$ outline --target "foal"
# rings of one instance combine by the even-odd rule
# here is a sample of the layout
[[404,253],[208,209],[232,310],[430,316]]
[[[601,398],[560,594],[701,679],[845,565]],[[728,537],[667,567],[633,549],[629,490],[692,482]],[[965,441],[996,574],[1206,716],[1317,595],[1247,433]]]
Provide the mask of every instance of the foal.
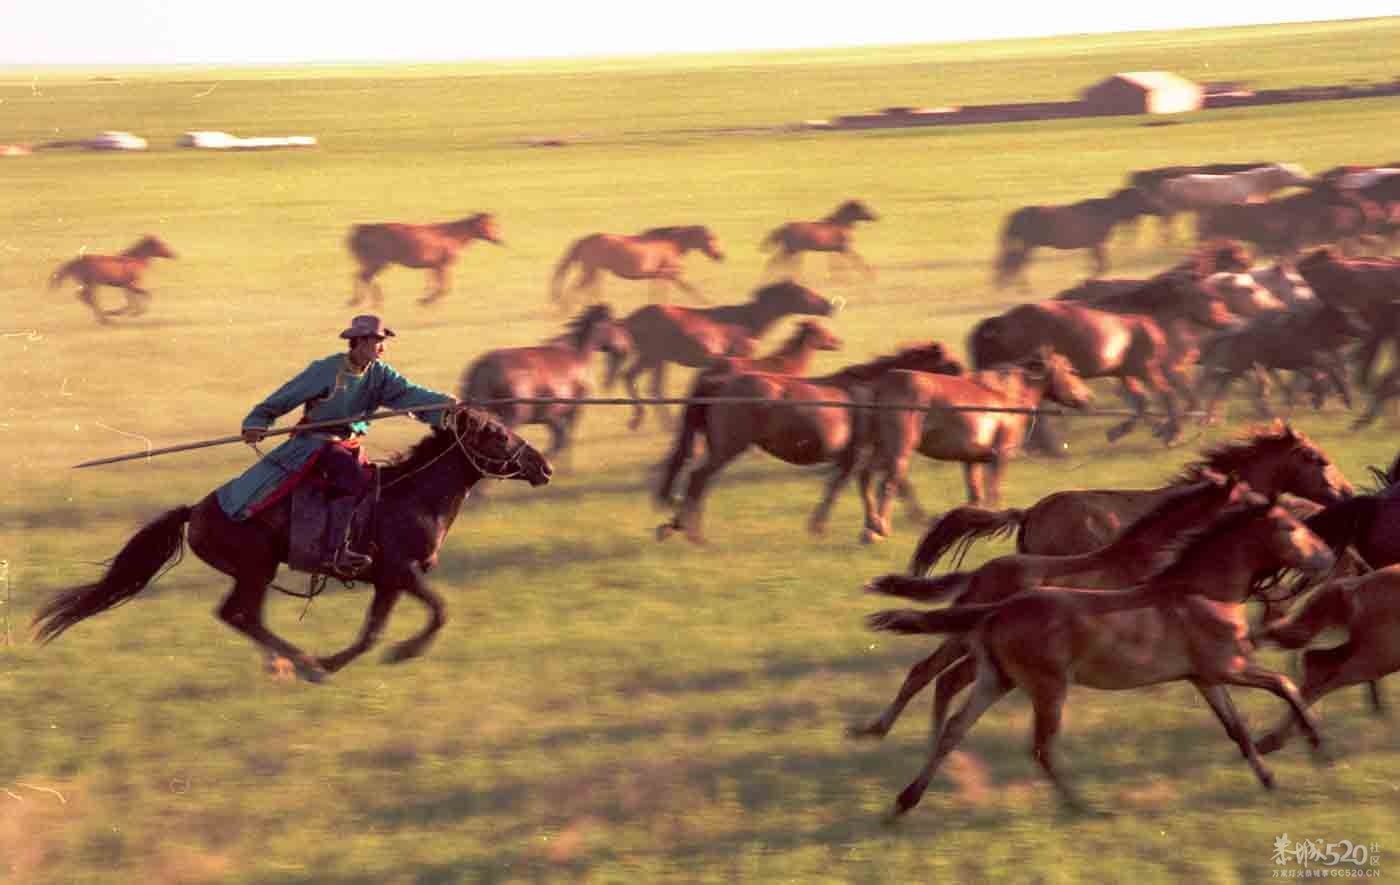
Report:
[[[175,253],[158,237],[147,235],[119,255],[83,255],[60,266],[50,277],[49,288],[54,290],[67,276],[75,279],[81,286],[76,296],[92,310],[99,323],[108,324],[110,315],[129,314],[134,316],[145,313],[150,299],[150,293],[138,284],[152,258],[176,258]],[[126,305],[121,309],[110,311],[102,310],[95,296],[96,288],[101,285],[117,287],[126,291]]]

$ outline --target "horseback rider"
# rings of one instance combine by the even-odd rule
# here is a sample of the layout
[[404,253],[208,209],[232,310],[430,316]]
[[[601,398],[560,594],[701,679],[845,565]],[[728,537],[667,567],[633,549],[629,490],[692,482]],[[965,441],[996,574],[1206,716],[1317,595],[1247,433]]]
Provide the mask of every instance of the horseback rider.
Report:
[[[396,336],[378,316],[356,315],[339,337],[348,341],[348,350],[315,361],[259,404],[242,420],[242,440],[252,446],[263,439],[274,420],[300,406],[304,407],[301,424],[361,416],[381,407],[400,409],[457,402],[455,397],[413,384],[382,360],[386,338]],[[326,478],[328,506],[327,552],[322,568],[342,578],[353,578],[372,566],[371,556],[350,549],[350,530],[354,512],[368,484],[359,438],[368,431],[368,421],[349,421],[344,425],[293,434],[242,475],[221,487],[216,494],[223,511],[234,520],[245,520],[280,498],[292,476],[302,477],[314,466]],[[415,414],[418,419],[435,426],[444,424],[452,412],[451,408]]]

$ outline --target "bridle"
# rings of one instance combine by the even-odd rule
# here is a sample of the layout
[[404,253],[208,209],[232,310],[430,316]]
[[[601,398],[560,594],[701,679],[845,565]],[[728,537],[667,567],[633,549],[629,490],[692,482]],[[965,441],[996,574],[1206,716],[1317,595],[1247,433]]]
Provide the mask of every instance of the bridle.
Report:
[[[522,439],[517,446],[503,458],[492,458],[470,448],[465,441],[465,434],[454,419],[452,431],[455,445],[462,453],[468,462],[483,478],[498,479],[509,479],[523,474],[523,468],[519,463],[529,445]],[[485,428],[486,424],[484,421],[480,428]]]

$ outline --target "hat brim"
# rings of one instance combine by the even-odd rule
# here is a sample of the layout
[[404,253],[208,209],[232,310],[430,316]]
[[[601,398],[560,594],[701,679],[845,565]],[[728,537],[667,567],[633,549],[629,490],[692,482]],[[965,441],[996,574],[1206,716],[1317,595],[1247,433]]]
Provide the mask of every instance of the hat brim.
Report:
[[393,330],[383,326],[378,332],[367,332],[351,328],[341,332],[339,337],[350,340],[363,337],[370,337],[382,340],[389,337],[396,337],[396,334]]

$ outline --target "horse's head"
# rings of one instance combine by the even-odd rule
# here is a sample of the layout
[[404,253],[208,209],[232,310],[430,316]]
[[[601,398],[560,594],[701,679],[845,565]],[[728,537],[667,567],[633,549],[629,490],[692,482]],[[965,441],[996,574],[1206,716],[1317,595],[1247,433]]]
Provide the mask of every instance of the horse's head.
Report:
[[934,341],[905,347],[890,360],[890,368],[958,376],[965,374],[965,367],[957,360],[950,355],[942,343]]
[[527,481],[533,486],[545,485],[550,481],[553,471],[548,459],[491,413],[475,407],[462,406],[455,409],[448,422],[448,431],[454,435],[456,446],[469,464],[485,478],[518,479]]
[[128,254],[141,257],[151,257],[173,259],[177,257],[173,250],[158,237],[151,235],[146,235],[132,249],[128,250]]
[[1352,497],[1356,490],[1320,448],[1305,436],[1286,424],[1276,428],[1275,432],[1258,437],[1257,458],[1272,459],[1273,489],[1278,492],[1287,492],[1324,505],[1332,504]]
[[494,244],[504,246],[504,242],[501,236],[499,224],[494,214],[483,212],[471,216],[465,220],[468,229],[474,237]]
[[[1310,529],[1300,520],[1279,503],[1276,497],[1269,500],[1269,507],[1263,518],[1266,522],[1268,534],[1265,543],[1278,561],[1280,569],[1296,569],[1306,572],[1322,572],[1330,569],[1336,564],[1336,555],[1329,544]],[[1255,590],[1270,586],[1277,581],[1256,582]]]
[[840,205],[828,219],[834,223],[839,224],[850,224],[862,221],[876,221],[879,217],[865,204],[859,200],[848,200]]
[[1165,293],[1169,296],[1162,305],[1164,312],[1178,314],[1202,326],[1215,330],[1232,328],[1241,324],[1242,318],[1231,311],[1220,291],[1207,285],[1191,271],[1167,273],[1164,277]]
[[711,259],[718,261],[724,261],[725,255],[717,237],[706,226],[697,225],[678,229],[677,243],[687,250],[697,250]]
[[802,285],[790,280],[786,280],[765,286],[758,290],[753,297],[754,301],[779,314],[789,314],[831,316],[837,308],[831,301]]
[[1093,392],[1080,377],[1070,361],[1064,356],[1048,348],[1041,348],[1035,355],[1022,364],[1028,382],[1042,384],[1047,398],[1071,408],[1084,408],[1093,402]]
[[823,324],[813,320],[803,320],[799,325],[795,337],[799,346],[819,351],[834,351],[839,350],[844,346],[840,338]]

